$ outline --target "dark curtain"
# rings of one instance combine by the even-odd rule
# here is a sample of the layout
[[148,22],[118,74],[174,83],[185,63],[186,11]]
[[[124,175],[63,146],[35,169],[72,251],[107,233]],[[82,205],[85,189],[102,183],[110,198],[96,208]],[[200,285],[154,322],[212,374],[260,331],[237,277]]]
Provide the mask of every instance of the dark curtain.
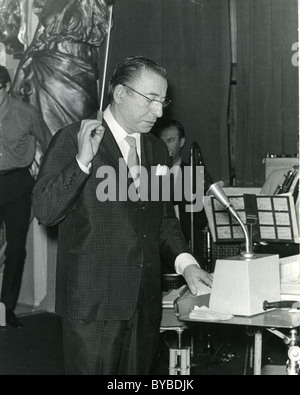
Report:
[[[109,78],[116,64],[125,57],[133,55],[142,55],[154,60],[163,65],[168,71],[169,90],[168,94],[172,103],[165,113],[166,117],[176,119],[183,123],[186,131],[186,145],[184,149],[184,157],[188,160],[191,142],[197,141],[200,146],[206,167],[216,181],[220,179],[228,183],[229,179],[229,165],[227,119],[228,103],[230,80],[230,37],[228,0],[212,0],[193,3],[189,0],[117,0],[114,9],[114,26],[112,32],[107,78]],[[100,80],[103,73],[100,69]]]
[[292,64],[292,56],[296,53],[292,51],[292,45],[298,41],[298,19],[297,0],[237,0],[237,127],[236,150],[236,178],[237,186],[260,186],[264,182],[265,174],[263,160],[267,152],[279,155],[281,154],[294,156],[298,151],[297,147],[299,122],[298,117],[299,108],[298,99],[298,67]]

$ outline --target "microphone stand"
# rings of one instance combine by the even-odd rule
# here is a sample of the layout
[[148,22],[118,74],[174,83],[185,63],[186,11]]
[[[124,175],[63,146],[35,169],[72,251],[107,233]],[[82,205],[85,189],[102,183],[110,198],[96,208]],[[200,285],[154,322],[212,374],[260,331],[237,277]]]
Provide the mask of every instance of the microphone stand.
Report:
[[[195,175],[194,170],[195,166],[204,166],[202,159],[201,151],[198,143],[194,141],[191,145],[190,150],[190,164],[191,168],[190,179],[190,190],[191,194],[190,195],[192,199],[194,189],[194,183]],[[194,212],[193,205],[191,205],[191,236],[190,245],[191,253],[194,254],[195,247],[194,222]],[[212,354],[214,350],[211,341],[211,335],[209,331],[205,334],[206,337],[205,341],[205,345],[202,352],[206,355]],[[191,341],[192,345],[191,350],[191,356],[194,357],[194,334],[192,330]],[[210,242],[207,242],[207,256],[210,252]],[[195,366],[199,363],[195,362],[194,361],[193,366]],[[208,239],[210,237],[209,232],[207,235]],[[196,162],[195,159],[195,153],[196,155]]]
[[[190,152],[190,156],[191,176],[190,182],[191,192],[190,196],[192,197],[193,196],[194,188],[194,171],[195,163],[194,165],[195,159],[194,155],[196,151],[197,158],[196,165],[197,166],[204,166],[201,156],[201,151],[199,146],[197,142],[194,141],[191,145]],[[191,237],[190,246],[192,254],[194,254],[194,216],[193,205],[191,205]]]
[[251,236],[246,226],[243,222],[240,217],[231,204],[227,207],[228,210],[232,215],[239,223],[243,231],[245,238],[245,251],[242,251],[240,254],[242,258],[248,260],[248,259],[252,259],[255,257],[255,253],[253,252],[252,241],[252,230],[251,232]]
[[252,230],[251,233],[251,238],[247,228],[234,208],[227,197],[222,189],[223,182],[218,182],[211,185],[207,193],[207,196],[213,195],[230,213],[238,222],[242,229],[245,237],[245,250],[240,253],[242,259],[246,260],[250,260],[256,257],[255,253],[253,252],[252,241]]

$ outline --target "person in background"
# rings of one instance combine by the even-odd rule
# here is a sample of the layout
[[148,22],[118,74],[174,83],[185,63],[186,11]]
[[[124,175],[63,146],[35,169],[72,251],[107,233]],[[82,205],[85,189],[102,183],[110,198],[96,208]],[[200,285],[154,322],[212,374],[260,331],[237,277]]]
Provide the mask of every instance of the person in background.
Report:
[[[159,331],[162,309],[160,252],[172,260],[178,273],[183,275],[192,293],[196,295],[202,281],[211,287],[212,279],[189,253],[189,249],[185,241],[171,201],[151,200],[152,184],[148,185],[141,166],[149,172],[154,168],[159,179],[163,182],[163,170],[168,163],[168,154],[165,144],[149,132],[158,118],[162,116],[163,110],[170,102],[167,98],[167,77],[165,69],[149,59],[138,56],[124,59],[116,68],[109,83],[108,96],[110,104],[104,111],[103,120],[89,119],[65,127],[54,136],[44,158],[33,193],[34,214],[44,224],[50,226],[58,224],[59,228],[57,267],[56,311],[62,318],[66,375],[136,375],[149,374],[159,343]],[[107,196],[107,172],[112,173],[113,184],[111,192],[116,191],[111,198]],[[125,185],[117,182],[124,164],[128,178]],[[145,187],[148,191],[149,200],[141,198]]]
[[[189,166],[182,158],[182,149],[185,144],[185,131],[183,126],[179,121],[171,119],[161,119],[156,124],[153,130],[153,133],[166,143],[170,157],[171,157],[173,166],[180,166],[180,167],[184,176],[184,167]],[[205,249],[204,235],[203,231],[207,225],[207,220],[204,208],[203,209],[200,211],[194,213],[194,256],[203,268],[205,268]],[[173,202],[186,242],[190,244],[191,238],[191,213],[187,212],[185,208],[187,203],[187,201],[183,199],[182,201],[173,201]],[[213,181],[211,176],[208,171],[204,168],[204,193],[206,193]],[[163,273],[174,273],[174,266],[164,260],[163,261]]]
[[34,159],[37,141],[44,152],[52,137],[51,133],[38,112],[33,106],[15,99],[10,95],[11,81],[8,71],[4,66],[0,66],[0,224],[4,221],[6,236],[5,263],[1,292],[1,302],[6,306],[6,324],[12,327],[22,328],[22,323],[14,312],[20,291],[26,254],[26,238],[30,222],[31,206],[31,195],[34,184],[34,180],[30,172],[30,167]]

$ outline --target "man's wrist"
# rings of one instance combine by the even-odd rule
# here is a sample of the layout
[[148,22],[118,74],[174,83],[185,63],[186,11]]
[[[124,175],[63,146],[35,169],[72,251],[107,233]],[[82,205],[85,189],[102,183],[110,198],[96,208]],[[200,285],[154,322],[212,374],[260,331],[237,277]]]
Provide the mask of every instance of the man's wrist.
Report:
[[80,168],[84,173],[89,174],[90,174],[91,164],[92,163],[87,164],[87,166],[81,162],[79,158],[78,159],[78,155],[76,155],[76,160]]
[[192,265],[196,265],[199,267],[200,267],[198,263],[194,257],[191,254],[187,253],[183,253],[179,255],[178,255],[176,259],[175,260],[175,270],[177,274],[182,275],[187,266]]

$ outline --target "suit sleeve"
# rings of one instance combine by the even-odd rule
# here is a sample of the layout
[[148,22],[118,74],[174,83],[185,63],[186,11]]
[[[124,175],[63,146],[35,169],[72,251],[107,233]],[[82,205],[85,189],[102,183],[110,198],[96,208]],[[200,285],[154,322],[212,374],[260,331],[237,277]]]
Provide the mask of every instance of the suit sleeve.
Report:
[[53,137],[42,162],[37,181],[33,191],[33,207],[34,213],[37,218],[42,224],[50,226],[55,225],[60,222],[75,208],[76,202],[89,176],[81,170],[77,162],[76,157],[78,152],[77,139],[77,134],[71,132],[70,127],[66,130],[61,130]]
[[173,264],[178,255],[182,253],[190,253],[190,249],[185,241],[178,219],[176,217],[172,203],[164,202],[163,215],[161,226],[160,239],[160,250],[162,257]]

